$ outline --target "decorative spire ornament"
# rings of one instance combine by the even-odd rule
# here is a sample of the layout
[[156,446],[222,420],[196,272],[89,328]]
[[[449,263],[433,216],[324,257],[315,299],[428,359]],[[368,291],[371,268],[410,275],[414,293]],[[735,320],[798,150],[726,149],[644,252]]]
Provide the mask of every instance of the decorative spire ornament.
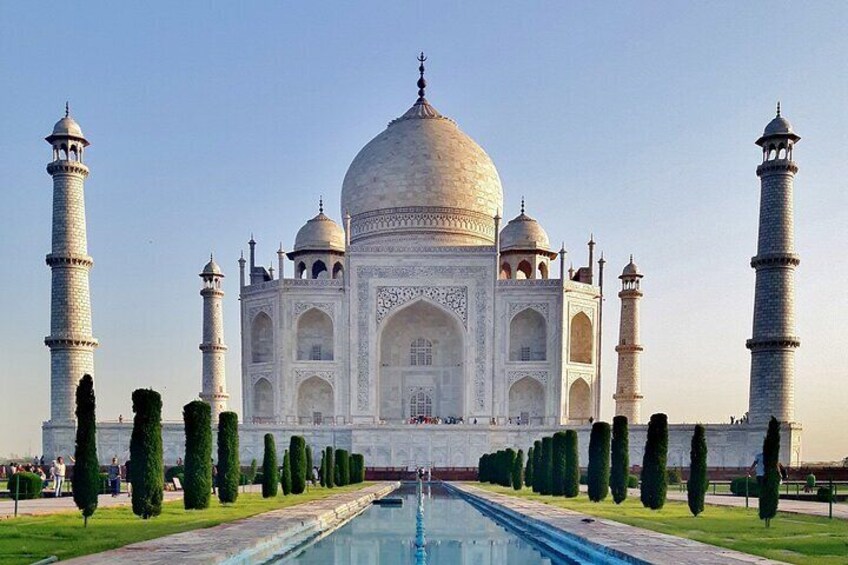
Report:
[[427,84],[424,78],[424,72],[425,70],[424,63],[427,59],[422,51],[417,59],[420,62],[419,69],[420,76],[417,82],[418,90],[419,101],[423,101],[425,98],[425,89]]

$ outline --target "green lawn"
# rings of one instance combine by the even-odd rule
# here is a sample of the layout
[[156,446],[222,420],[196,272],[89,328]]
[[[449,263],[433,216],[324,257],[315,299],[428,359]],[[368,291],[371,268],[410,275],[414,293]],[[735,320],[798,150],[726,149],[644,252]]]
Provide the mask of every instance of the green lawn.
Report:
[[585,493],[573,499],[539,495],[526,488],[520,491],[498,486],[472,483],[476,486],[495,492],[516,496],[643,528],[782,561],[807,565],[848,564],[848,521],[785,513],[779,513],[768,529],[758,517],[756,509],[708,506],[698,518],[692,517],[685,502],[668,501],[662,510],[654,511],[643,508],[637,496],[628,498],[622,505],[615,505],[610,496],[605,502],[595,503],[589,501]]
[[164,503],[162,515],[145,521],[135,516],[129,506],[99,509],[89,521],[88,527],[84,529],[81,516],[74,512],[0,520],[0,564],[27,564],[54,555],[62,559],[99,552],[158,537],[211,526],[326,497],[333,494],[357,490],[374,483],[366,483],[331,489],[318,487],[300,495],[279,496],[273,499],[263,499],[259,493],[240,493],[236,504],[222,505],[214,497],[209,509],[200,511],[185,511],[181,500]]

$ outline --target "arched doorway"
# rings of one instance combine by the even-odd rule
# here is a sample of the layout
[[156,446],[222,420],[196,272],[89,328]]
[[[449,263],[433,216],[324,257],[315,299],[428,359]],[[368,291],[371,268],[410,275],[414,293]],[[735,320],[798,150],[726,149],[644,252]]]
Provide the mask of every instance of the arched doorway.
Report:
[[332,423],[334,415],[334,396],[332,386],[326,381],[314,375],[302,382],[298,390],[297,410],[300,424],[321,424],[327,422]]
[[569,390],[568,415],[569,423],[588,423],[591,413],[590,388],[587,382],[583,378],[579,378],[572,383]]
[[378,384],[379,410],[379,419],[391,422],[407,421],[414,416],[411,411],[413,395],[423,391],[430,391],[431,417],[458,418],[464,416],[464,330],[456,317],[442,308],[423,299],[419,299],[395,312],[384,322],[379,334],[380,359]]
[[304,360],[321,361],[334,359],[333,322],[326,313],[316,308],[311,308],[302,314],[297,321],[297,349],[296,356],[298,360]]
[[270,317],[264,311],[257,314],[252,323],[251,330],[251,359],[253,363],[265,363],[273,361],[273,325]]
[[510,388],[508,413],[513,422],[517,422],[519,417],[522,425],[543,423],[545,408],[545,393],[543,385],[534,378],[527,376],[515,382]]
[[546,321],[540,313],[529,307],[514,316],[510,323],[509,346],[509,361],[546,361],[546,350],[547,342]]
[[274,418],[274,402],[273,389],[271,384],[266,378],[261,378],[254,384],[253,391],[253,417],[255,422],[271,422]]
[[583,312],[579,312],[572,317],[570,327],[570,361],[574,363],[580,363],[591,364],[593,357],[593,348],[594,340],[592,323],[588,316]]

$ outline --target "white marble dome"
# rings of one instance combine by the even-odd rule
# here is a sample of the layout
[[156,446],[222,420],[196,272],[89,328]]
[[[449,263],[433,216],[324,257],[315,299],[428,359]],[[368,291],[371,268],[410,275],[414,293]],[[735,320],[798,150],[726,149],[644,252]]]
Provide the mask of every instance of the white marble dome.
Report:
[[519,250],[539,250],[550,251],[550,242],[547,234],[538,221],[524,213],[523,209],[521,214],[509,222],[501,232],[500,239],[500,251]]
[[386,129],[367,144],[354,159],[344,178],[341,199],[341,214],[351,214],[351,242],[368,244],[405,242],[429,245],[492,245],[494,241],[494,216],[502,209],[503,197],[501,182],[495,166],[485,151],[450,119],[443,116],[421,97],[404,115],[390,123]]
[[323,208],[319,214],[309,220],[298,232],[295,239],[294,251],[327,251],[331,250],[344,252],[345,248],[345,239],[343,230],[337,223],[323,213]]

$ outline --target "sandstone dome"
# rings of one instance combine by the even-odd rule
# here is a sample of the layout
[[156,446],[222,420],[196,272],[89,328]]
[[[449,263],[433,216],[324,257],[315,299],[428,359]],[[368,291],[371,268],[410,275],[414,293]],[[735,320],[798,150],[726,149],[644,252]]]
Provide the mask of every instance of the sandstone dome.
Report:
[[500,251],[521,250],[535,250],[550,251],[550,242],[547,234],[538,221],[526,214],[522,209],[521,214],[509,222],[501,232],[500,239]]
[[294,251],[336,251],[345,252],[345,237],[342,228],[334,221],[323,213],[323,206],[317,215],[309,220],[298,232],[295,239]]
[[502,209],[503,193],[499,175],[491,159],[477,143],[458,128],[454,121],[441,115],[422,95],[406,113],[389,123],[387,128],[368,143],[353,160],[344,178],[341,197],[341,213],[351,215],[351,242],[368,244],[395,243],[430,245],[492,245],[494,241],[494,216]]

